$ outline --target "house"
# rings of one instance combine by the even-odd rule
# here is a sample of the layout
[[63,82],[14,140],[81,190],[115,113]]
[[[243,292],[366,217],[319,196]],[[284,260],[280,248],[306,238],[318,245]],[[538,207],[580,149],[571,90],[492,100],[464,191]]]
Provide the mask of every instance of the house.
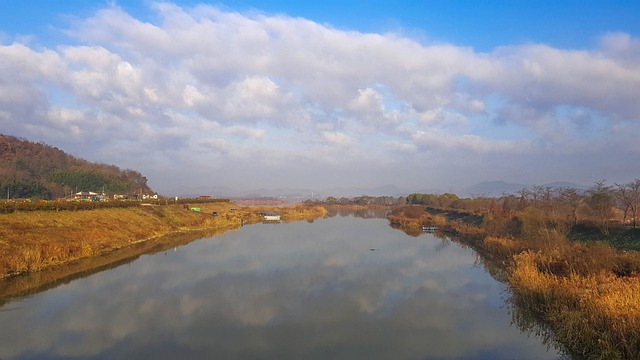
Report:
[[142,194],[142,198],[143,200],[150,199],[158,199],[158,195],[156,194],[151,195],[149,194]]
[[84,201],[98,201],[100,196],[102,196],[100,194],[89,191],[81,191],[74,194],[74,198],[75,200]]

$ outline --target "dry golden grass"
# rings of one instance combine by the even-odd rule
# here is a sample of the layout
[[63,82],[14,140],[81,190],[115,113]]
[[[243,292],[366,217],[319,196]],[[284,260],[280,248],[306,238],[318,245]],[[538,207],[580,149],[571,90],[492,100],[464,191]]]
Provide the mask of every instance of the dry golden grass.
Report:
[[516,216],[497,214],[485,215],[482,226],[460,221],[451,221],[441,226],[440,219],[426,218],[412,210],[408,212],[396,212],[389,218],[392,224],[413,226],[427,219],[431,222],[438,221],[438,226],[455,235],[459,241],[474,248],[484,259],[506,270],[506,278],[512,290],[514,303],[543,319],[543,328],[551,330],[554,339],[572,352],[594,359],[640,359],[640,252],[621,252],[602,242],[584,243],[572,243],[566,239],[568,229],[539,211],[530,210]]
[[[213,229],[237,227],[244,223],[261,221],[260,211],[281,211],[284,221],[319,217],[325,215],[325,209],[318,207],[292,207],[263,209],[257,208],[241,208],[231,212],[235,205],[226,202],[199,204],[200,212],[191,211],[180,205],[147,206],[79,211],[42,211],[16,212],[9,214],[0,214],[0,277],[27,272],[37,271],[53,266],[84,258],[103,254],[141,242],[178,231]],[[219,215],[212,215],[215,210]]]
[[482,247],[486,255],[491,256],[492,259],[496,261],[507,262],[511,261],[513,255],[517,254],[525,250],[525,248],[522,243],[511,238],[491,236],[488,236],[483,239]]
[[619,277],[608,271],[604,271],[583,275],[571,271],[567,274],[554,274],[554,264],[563,258],[561,253],[545,254],[539,252],[527,251],[515,256],[515,262],[510,272],[509,281],[518,304],[539,314],[551,327],[557,340],[572,350],[589,358],[606,359],[640,359],[640,282],[640,276]]
[[387,217],[393,227],[402,229],[404,231],[415,232],[420,233],[423,225],[440,227],[446,225],[446,219],[444,216],[436,215],[432,215],[424,211],[424,206],[408,205],[410,206],[404,206],[394,209]]
[[154,253],[174,248],[204,237],[209,237],[228,230],[224,228],[210,229],[199,231],[191,231],[174,233],[147,241],[139,242],[118,250],[109,252],[100,256],[88,256],[61,266],[50,267],[38,272],[33,272],[7,278],[0,280],[0,307],[4,302],[13,298],[27,296],[48,289],[77,278],[81,278],[103,270],[110,269],[136,259],[142,254]]

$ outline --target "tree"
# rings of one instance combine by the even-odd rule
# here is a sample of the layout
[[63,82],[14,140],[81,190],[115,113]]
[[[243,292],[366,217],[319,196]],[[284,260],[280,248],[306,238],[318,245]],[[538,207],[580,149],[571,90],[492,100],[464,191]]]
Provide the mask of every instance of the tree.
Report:
[[640,179],[635,179],[628,183],[620,185],[621,184],[616,184],[616,188],[615,194],[625,208],[625,219],[627,212],[630,212],[632,217],[633,229],[637,228],[637,217],[638,207],[640,204]]
[[611,212],[613,201],[611,187],[604,184],[607,182],[603,180],[598,181],[587,191],[588,195],[585,201],[591,210],[596,221],[596,225],[601,232],[605,235],[609,235],[609,222],[612,212]]
[[560,202],[564,204],[569,207],[571,213],[572,225],[575,226],[578,220],[577,213],[578,208],[583,201],[585,197],[575,188],[569,187],[567,188],[559,188],[558,194]]

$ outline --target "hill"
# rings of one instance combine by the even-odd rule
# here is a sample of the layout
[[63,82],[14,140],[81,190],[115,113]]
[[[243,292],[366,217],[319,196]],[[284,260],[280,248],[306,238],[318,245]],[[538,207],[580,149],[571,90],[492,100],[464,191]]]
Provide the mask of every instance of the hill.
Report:
[[63,197],[77,191],[86,191],[128,194],[153,192],[147,184],[147,179],[138,172],[133,170],[123,170],[113,165],[93,163],[70,155],[59,149],[42,143],[38,143],[0,133],[0,197],[21,198],[34,198],[51,199]]

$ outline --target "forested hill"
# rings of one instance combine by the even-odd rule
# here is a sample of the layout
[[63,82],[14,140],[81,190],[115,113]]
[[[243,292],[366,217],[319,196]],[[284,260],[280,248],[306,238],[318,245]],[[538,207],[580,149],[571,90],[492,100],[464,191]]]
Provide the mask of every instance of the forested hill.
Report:
[[76,191],[88,191],[124,194],[147,193],[153,193],[147,184],[147,179],[138,172],[131,170],[123,170],[113,165],[92,163],[88,161],[74,157],[55,147],[7,135],[0,134],[0,198],[33,198],[51,199],[64,197]]

